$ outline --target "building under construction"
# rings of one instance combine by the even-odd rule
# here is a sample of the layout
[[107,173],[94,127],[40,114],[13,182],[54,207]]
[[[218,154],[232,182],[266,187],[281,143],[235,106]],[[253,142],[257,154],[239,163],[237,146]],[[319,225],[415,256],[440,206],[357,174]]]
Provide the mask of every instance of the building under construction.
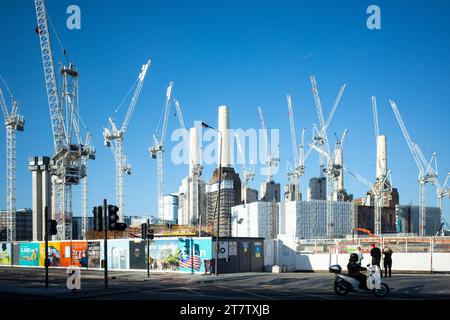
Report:
[[232,237],[257,237],[264,238],[267,240],[276,238],[279,232],[279,203],[259,201],[240,205],[232,208]]
[[[279,204],[279,233],[285,235],[292,235],[302,239],[327,238],[327,200],[312,200],[310,201],[299,201],[283,202]],[[352,203],[347,201],[332,201],[333,219],[333,236],[337,238],[349,235],[352,231]]]

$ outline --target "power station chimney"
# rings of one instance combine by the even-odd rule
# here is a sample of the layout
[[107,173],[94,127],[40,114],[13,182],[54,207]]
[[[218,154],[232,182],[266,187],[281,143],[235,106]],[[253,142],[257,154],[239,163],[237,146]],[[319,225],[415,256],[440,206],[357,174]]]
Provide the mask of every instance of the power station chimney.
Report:
[[382,180],[387,174],[387,155],[386,140],[386,136],[382,135],[381,135],[377,137],[377,144],[376,165],[376,176],[377,180]]
[[218,107],[218,129],[221,133],[222,139],[222,143],[219,147],[221,150],[221,163],[222,167],[232,167],[231,160],[231,154],[229,136],[229,111],[227,106],[223,105]]
[[335,156],[335,164],[341,167],[339,175],[335,180],[334,190],[336,191],[340,191],[344,190],[344,184],[343,165],[343,152],[341,147],[340,147],[336,149]]

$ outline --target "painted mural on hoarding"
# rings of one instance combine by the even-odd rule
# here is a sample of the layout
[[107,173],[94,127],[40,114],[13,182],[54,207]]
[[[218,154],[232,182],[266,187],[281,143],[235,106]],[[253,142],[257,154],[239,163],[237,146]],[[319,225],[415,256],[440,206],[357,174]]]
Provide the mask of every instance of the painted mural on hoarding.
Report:
[[150,269],[157,271],[174,271],[178,270],[178,256],[179,254],[178,239],[156,239],[150,242],[149,253]]
[[130,248],[129,250],[130,256],[130,269],[146,269],[147,266],[146,261],[146,241],[143,241],[139,239],[135,240],[131,240],[129,244]]
[[195,238],[178,238],[179,251],[178,260],[179,267],[179,271],[185,271],[204,272],[204,261],[212,259],[212,244],[210,238],[203,239]]
[[[49,266],[60,266],[61,264],[60,247],[60,242],[49,242],[48,245],[48,254],[49,262],[50,262]],[[45,242],[40,242],[40,248],[39,252],[40,252],[39,262],[39,266],[44,266],[45,254]]]
[[11,245],[10,243],[0,243],[0,265],[11,265],[12,262]]
[[20,265],[29,266],[39,266],[40,250],[40,243],[20,243],[19,250],[19,263]]
[[99,241],[89,241],[88,244],[88,267],[91,268],[100,268],[101,264],[101,261],[103,258],[101,247],[101,242]]
[[65,241],[60,243],[61,261],[61,266],[67,267],[71,266],[86,267],[88,266],[88,243],[85,241]]
[[129,248],[130,250],[129,240],[118,240],[108,240],[108,268],[113,269],[130,269],[130,261]]

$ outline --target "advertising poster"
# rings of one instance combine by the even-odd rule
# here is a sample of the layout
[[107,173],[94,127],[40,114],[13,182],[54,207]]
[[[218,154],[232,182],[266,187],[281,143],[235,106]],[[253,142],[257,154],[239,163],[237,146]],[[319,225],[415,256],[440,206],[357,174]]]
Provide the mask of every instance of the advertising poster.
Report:
[[67,267],[71,266],[86,267],[88,266],[88,245],[86,241],[65,241],[60,243],[61,261],[61,266]]
[[129,269],[130,267],[129,244],[129,240],[108,240],[108,269]]
[[[48,257],[50,261],[49,267],[50,266],[60,266],[60,243],[58,242],[49,242],[48,245]],[[45,242],[40,242],[40,253],[39,264],[40,266],[44,266],[45,254]]]
[[64,267],[67,267],[71,265],[71,242],[67,241],[61,241],[60,244],[60,265]]
[[72,264],[73,266],[84,267],[88,267],[88,246],[87,241],[75,241],[77,242],[72,242]]
[[[179,267],[179,271],[199,272],[202,273],[204,272],[204,261],[212,259],[212,242],[210,238],[178,238],[179,252],[178,261]],[[228,245],[227,247],[227,258],[228,256]]]
[[38,243],[20,243],[19,250],[19,265],[28,266],[39,266],[39,258],[40,244]]
[[174,271],[178,270],[178,262],[179,250],[178,239],[156,239],[150,242],[150,270],[161,271]]
[[129,242],[130,250],[129,248],[130,258],[130,269],[145,269],[147,268],[146,259],[146,241],[144,240],[132,240]]
[[13,265],[20,265],[20,243],[14,243],[12,246],[12,253],[13,261]]
[[0,243],[0,265],[11,265],[12,261],[11,243]]
[[101,242],[99,241],[89,241],[88,244],[88,268],[100,268],[101,266],[101,260],[103,259],[101,247]]
[[261,252],[262,248],[261,243],[256,242],[254,243],[255,251],[255,258],[260,258],[261,256]]

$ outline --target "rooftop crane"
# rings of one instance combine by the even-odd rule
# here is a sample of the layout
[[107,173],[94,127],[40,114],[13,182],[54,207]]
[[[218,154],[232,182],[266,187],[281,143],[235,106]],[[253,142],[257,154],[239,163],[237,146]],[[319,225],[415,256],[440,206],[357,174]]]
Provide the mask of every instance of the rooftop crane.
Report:
[[[404,137],[410,150],[412,156],[419,171],[418,181],[419,183],[419,236],[426,236],[426,202],[425,183],[431,183],[437,186],[437,174],[436,153],[433,154],[429,162],[427,162],[419,146],[413,142],[407,130],[396,104],[393,100],[389,100],[392,109],[396,117]],[[431,167],[434,163],[435,168]]]
[[172,91],[173,83],[171,80],[168,87],[167,86],[165,104],[163,114],[164,112],[163,124],[161,134],[158,138],[157,131],[153,135],[154,144],[149,150],[153,159],[157,159],[157,185],[158,207],[158,215],[164,224],[164,201],[163,178],[163,158],[165,138],[166,134],[170,110],[171,93]]
[[[333,181],[343,172],[335,163],[335,158],[332,154],[328,142],[327,129],[331,122],[333,116],[346,86],[346,83],[340,88],[339,92],[326,123],[325,121],[317,84],[314,76],[310,76],[310,79],[312,87],[312,92],[314,97],[316,109],[319,121],[320,129],[315,128],[314,130],[320,134],[314,137],[314,149],[320,153],[320,161],[321,171],[324,172],[327,178],[327,236],[331,239],[333,236],[334,225],[333,208]],[[322,154],[328,155],[327,158],[327,167],[324,169]]]
[[88,193],[88,160],[95,160],[96,149],[92,147],[91,142],[91,134],[88,130],[85,141],[85,145],[83,147],[85,150],[82,156],[82,164],[84,167],[85,172],[85,176],[81,180],[81,185],[82,217],[82,239],[86,240],[86,232],[88,229],[88,214],[89,210]]
[[40,45],[46,89],[50,114],[50,118],[53,136],[54,154],[51,160],[52,190],[52,217],[57,220],[57,240],[72,239],[72,186],[79,184],[81,179],[86,175],[81,159],[85,151],[80,136],[80,124],[78,93],[78,73],[71,62],[66,66],[61,66],[60,75],[62,83],[59,95],[50,37],[47,20],[47,12],[44,0],[34,0],[37,20],[37,26],[36,30],[39,35]]
[[143,64],[137,80],[137,84],[122,125],[120,129],[118,129],[114,121],[110,116],[109,121],[112,129],[104,128],[103,133],[104,143],[107,147],[111,147],[115,161],[116,167],[116,199],[119,210],[119,221],[122,221],[125,214],[125,196],[124,173],[131,175],[131,167],[128,163],[126,157],[123,153],[123,140],[130,121],[139,97],[146,75],[151,64],[149,59],[146,64]]
[[377,183],[372,184],[366,179],[346,166],[344,164],[344,170],[361,182],[370,188],[374,195],[374,234],[379,236],[381,233],[381,213],[382,211],[384,194],[391,194],[392,190],[390,184],[385,183],[390,175],[390,170],[384,178],[381,185],[386,187],[380,188]]
[[448,172],[448,173],[445,180],[443,184],[441,186],[438,182],[437,186],[438,206],[440,208],[441,212],[441,217],[442,215],[442,200],[445,196],[445,198],[450,198],[450,186],[447,186],[450,176],[450,172]]
[[[0,104],[2,108],[6,130],[6,203],[7,225],[7,241],[11,242],[16,240],[16,221],[15,217],[16,207],[16,131],[24,131],[24,126],[25,122],[23,116],[19,114],[19,104],[10,92],[11,104],[11,109],[9,112],[1,89],[0,87]],[[6,90],[9,90],[5,83]]]
[[[248,184],[249,181],[252,180],[255,175],[253,166],[247,169],[245,156],[242,149],[242,144],[241,146],[239,135],[235,132],[235,137],[237,144],[239,154],[243,160],[242,175],[243,173],[243,181],[242,190],[246,190],[244,191],[247,192]],[[245,205],[247,202],[247,195],[246,193],[243,197]]]
[[376,97],[374,96],[371,97],[372,103],[372,108],[374,121],[375,137],[376,142],[378,137],[380,135],[379,131],[378,118],[377,108],[376,101]]
[[306,130],[305,128],[302,129],[301,142],[299,146],[297,145],[295,127],[294,117],[292,105],[292,100],[290,95],[287,95],[288,110],[288,114],[290,122],[291,137],[293,149],[294,161],[294,168],[291,167],[290,163],[287,163],[291,170],[288,171],[288,176],[290,180],[293,179],[295,191],[294,201],[301,201],[301,178],[304,174],[305,170],[304,164],[312,150],[310,147],[306,154],[304,152],[304,138]]
[[267,128],[265,124],[262,108],[258,106],[258,111],[261,123],[262,129],[263,129],[265,142],[267,149],[267,158],[266,163],[268,166],[268,171],[266,177],[266,182],[271,182],[272,180],[273,173],[273,169],[278,167],[279,162],[280,158],[273,156],[268,137],[268,132]]

